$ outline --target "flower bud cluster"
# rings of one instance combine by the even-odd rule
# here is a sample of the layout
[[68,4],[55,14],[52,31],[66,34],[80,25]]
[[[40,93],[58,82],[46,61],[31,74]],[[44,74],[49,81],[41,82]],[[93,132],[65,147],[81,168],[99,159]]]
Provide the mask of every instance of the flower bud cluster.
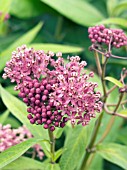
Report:
[[124,30],[118,29],[105,28],[105,26],[103,25],[98,25],[100,26],[91,27],[88,29],[89,37],[92,43],[106,44],[107,45],[111,44],[111,47],[120,48],[122,46],[123,46],[127,45],[127,37],[123,31]]
[[[2,126],[4,125],[0,124],[0,152],[2,152],[7,149],[26,140],[33,137],[29,130],[24,126],[20,127],[17,129],[11,129],[11,125],[9,124]],[[38,157],[41,159],[43,158],[44,154],[40,145],[38,144],[37,144],[32,147],[36,152]]]
[[17,51],[12,53],[12,57],[10,61],[8,61],[4,70],[3,78],[9,77],[12,82],[16,81],[17,85],[14,90],[20,90],[19,95],[27,105],[28,107],[27,111],[29,111],[28,118],[32,124],[43,124],[45,129],[55,130],[55,127],[64,127],[67,121],[71,120],[72,125],[81,123],[83,126],[87,124],[93,116],[95,118],[95,112],[101,112],[102,107],[102,103],[100,100],[100,92],[95,92],[95,88],[97,87],[97,83],[93,83],[87,80],[94,76],[94,72],[90,72],[88,76],[83,68],[87,65],[85,61],[80,62],[80,56],[73,56],[69,58],[69,63],[65,64],[61,54],[60,52],[56,54],[57,60],[54,59],[54,53],[50,51],[46,54],[43,50],[36,51],[32,48],[28,49],[25,45],[17,49]]
[[60,110],[57,108],[56,110],[56,106],[49,100],[49,94],[51,94],[53,92],[52,87],[55,82],[56,84],[56,80],[54,79],[51,80],[44,78],[40,81],[36,79],[32,80],[29,82],[27,82],[26,86],[20,89],[19,97],[23,98],[23,100],[27,105],[28,106],[27,111],[29,112],[28,116],[27,116],[30,121],[31,124],[35,124],[35,123],[39,125],[44,124],[44,128],[46,129],[50,128],[51,132],[55,130],[55,127],[64,127],[65,123],[65,119],[61,116],[61,111],[57,111]]

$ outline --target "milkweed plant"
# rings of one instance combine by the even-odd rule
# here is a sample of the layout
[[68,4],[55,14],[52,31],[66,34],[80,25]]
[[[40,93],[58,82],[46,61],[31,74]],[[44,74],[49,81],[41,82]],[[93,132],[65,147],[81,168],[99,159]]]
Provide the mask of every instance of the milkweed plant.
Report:
[[[126,60],[126,57],[113,55],[113,48],[120,48],[127,45],[127,37],[123,30],[107,28],[103,25],[93,26],[88,28],[89,39],[91,40],[91,45],[89,49],[94,56],[98,72],[98,82],[95,81],[94,77],[97,76],[94,72],[87,69],[87,61],[81,61],[80,56],[67,56],[66,61],[63,57],[61,52],[55,53],[49,50],[46,54],[43,49],[37,50],[30,48],[24,45],[17,47],[16,51],[13,51],[11,59],[6,64],[4,70],[3,79],[9,78],[12,83],[16,83],[14,90],[18,91],[18,96],[25,104],[27,108],[27,117],[29,126],[28,129],[24,126],[17,129],[12,129],[10,125],[4,125],[0,124],[0,150],[1,154],[8,153],[10,149],[13,153],[13,149],[30,140],[35,138],[33,134],[32,135],[29,128],[33,126],[34,131],[39,127],[42,131],[42,138],[46,132],[49,137],[38,140],[25,150],[19,156],[26,152],[26,154],[32,153],[28,156],[34,158],[39,157],[42,162],[42,166],[54,166],[60,163],[60,167],[64,167],[66,170],[66,164],[70,164],[67,155],[68,154],[76,155],[73,161],[72,169],[87,170],[94,158],[100,151],[106,138],[107,138],[110,133],[116,117],[127,118],[126,114],[124,112],[127,100],[126,99],[126,94],[127,90],[126,81],[127,72],[126,67],[122,69],[118,80],[105,74],[107,65],[109,60],[116,58],[120,60]],[[71,131],[69,135],[75,135],[70,143],[78,137],[78,130],[79,126],[81,131],[84,129],[83,133],[87,133],[85,138],[81,138],[81,145],[84,145],[81,150],[81,160],[78,160],[79,164],[75,164],[75,160],[79,157],[76,152],[73,152],[73,145],[68,147],[64,147],[60,150],[56,149],[56,139],[59,140],[56,136],[57,132],[64,132],[66,136],[67,131]],[[102,123],[107,115],[110,117],[105,127],[101,136],[98,133],[102,126]],[[109,100],[114,92],[117,92],[113,101]],[[111,88],[107,87],[108,82],[115,83]],[[88,129],[92,131],[88,133],[87,132]],[[43,142],[47,147],[43,147]],[[32,151],[27,150],[31,147]],[[69,141],[72,139],[67,137]],[[87,141],[86,147],[85,145],[85,141]],[[14,158],[9,163],[15,160]]]

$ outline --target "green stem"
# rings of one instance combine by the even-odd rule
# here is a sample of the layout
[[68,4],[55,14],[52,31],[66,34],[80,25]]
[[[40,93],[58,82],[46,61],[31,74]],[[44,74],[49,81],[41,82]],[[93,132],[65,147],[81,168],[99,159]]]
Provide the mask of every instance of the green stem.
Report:
[[105,61],[102,68],[102,75],[101,79],[103,90],[104,95],[103,97],[103,101],[105,104],[107,97],[106,86],[104,78],[105,78],[106,65],[107,63],[108,58],[106,57]]
[[122,99],[124,95],[124,93],[121,93],[117,104],[115,109],[114,110],[114,114],[115,114],[119,107],[122,101]]
[[51,132],[49,128],[48,131],[50,140],[51,148],[50,146],[51,156],[51,163],[54,164],[55,163],[54,158],[55,160],[55,139],[53,135],[53,134],[52,130]]
[[94,54],[97,67],[99,76],[101,77],[102,73],[102,69],[100,63],[99,56],[97,52],[95,51],[94,50]]
[[112,116],[106,128],[106,129],[103,134],[101,138],[97,143],[96,145],[102,142],[104,142],[102,141],[106,138],[110,131],[112,127],[115,120],[115,116]]
[[98,119],[95,126],[91,139],[86,151],[86,155],[85,156],[81,166],[81,170],[86,170],[86,165],[88,160],[91,153],[91,150],[93,146],[97,136],[98,132],[101,122],[103,116],[103,112]]

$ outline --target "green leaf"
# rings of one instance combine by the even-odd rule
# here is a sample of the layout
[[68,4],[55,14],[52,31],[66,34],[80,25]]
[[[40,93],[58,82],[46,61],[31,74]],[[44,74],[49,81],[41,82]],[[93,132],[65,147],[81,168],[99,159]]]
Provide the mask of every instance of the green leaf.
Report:
[[64,148],[66,149],[62,155],[61,159],[60,160],[60,164],[61,170],[71,170],[75,169],[77,165],[79,162],[80,159],[80,162],[82,157],[85,153],[85,149],[88,141],[88,126],[86,127],[78,126],[72,129],[70,129],[70,132],[67,137]]
[[37,50],[41,50],[39,49],[46,51],[44,52],[52,51],[56,53],[56,52],[69,53],[75,53],[82,52],[84,49],[80,47],[66,45],[56,44],[50,44],[46,43],[48,44],[39,43],[37,44],[30,44],[30,47],[32,47]]
[[29,31],[19,38],[10,46],[4,51],[0,54],[0,61],[1,65],[0,66],[0,71],[2,71],[2,70],[5,66],[6,62],[10,59],[12,51],[16,49],[17,47],[22,45],[23,44],[27,44],[31,43],[41,28],[43,24],[41,21],[39,24]]
[[40,0],[51,7],[57,11],[61,14],[73,21],[84,26],[88,26],[92,24],[93,23],[100,21],[104,18],[102,14],[93,6],[89,3],[85,1],[79,0],[78,1],[76,0],[58,0]]
[[9,110],[7,110],[3,113],[2,114],[1,116],[0,114],[0,123],[3,124],[4,124],[4,123],[6,120],[9,114]]
[[14,117],[8,117],[4,123],[3,125],[10,124],[12,128],[19,128],[20,125],[21,127],[21,123]]
[[15,91],[14,88],[16,86],[13,85],[11,85],[4,88],[10,93],[14,95],[18,95],[19,91]]
[[19,158],[9,164],[3,168],[1,169],[4,170],[26,170],[26,166],[27,168],[27,170],[33,170],[31,169],[36,170],[45,170],[45,164],[42,163],[33,159],[27,157],[23,157],[23,156]]
[[97,153],[103,157],[105,159],[115,164],[116,164],[121,167],[125,169],[127,169],[127,146],[125,146],[118,144],[113,143],[109,143],[107,144],[101,144],[97,146]]
[[[15,17],[23,18],[27,18],[37,16],[41,14],[42,14],[43,10],[43,6],[41,2],[38,0],[34,1],[36,0],[24,0],[20,1],[20,6],[19,4],[19,0],[13,0],[12,3],[10,11],[10,14],[17,16]],[[35,7],[36,5],[36,9]]]
[[114,8],[118,3],[118,0],[107,0],[107,10],[109,15],[111,16],[112,12]]
[[54,161],[55,161],[61,156],[64,151],[64,149],[60,148],[62,149],[57,150],[55,153],[55,157]]
[[125,109],[121,111],[120,110],[119,114],[122,115],[127,118],[127,109]]
[[59,166],[59,164],[53,164],[50,163],[46,164],[46,166],[45,170],[61,170]]
[[[31,132],[34,136],[34,137],[39,138],[47,139],[47,140],[49,139],[47,130],[46,130],[41,126],[34,125],[30,124],[29,120],[27,118],[27,114],[28,114],[26,110],[26,105],[18,99],[9,93],[1,86],[0,88],[1,94],[2,99],[5,105],[12,114],[25,125],[26,125],[26,126]],[[42,142],[41,145],[44,151],[47,152],[45,151],[49,150],[49,144],[45,143],[47,142]]]
[[127,28],[127,19],[121,18],[110,18],[103,20],[101,22],[95,23],[99,25],[100,24],[115,24],[120,26],[123,27]]
[[40,139],[39,139],[31,138],[33,139],[29,139],[21,143],[11,147],[3,152],[1,153],[0,154],[0,168],[4,167],[5,166],[18,158],[23,154],[31,147],[40,141]]
[[6,13],[8,13],[10,8],[10,6],[12,2],[12,0],[0,0],[0,11]]
[[113,15],[111,16],[117,16],[121,14],[124,10],[127,10],[127,2],[121,2],[123,3],[119,3],[117,6],[113,7],[115,8],[113,9],[111,14]]
[[124,128],[119,129],[117,135],[116,141],[123,144],[127,145],[127,127],[122,127]]
[[121,83],[121,82],[116,79],[112,77],[105,77],[105,80],[107,80],[113,83],[119,87],[121,88],[125,86]]
[[64,130],[64,128],[56,128],[54,132],[54,135],[56,139],[60,138],[60,137],[62,134]]

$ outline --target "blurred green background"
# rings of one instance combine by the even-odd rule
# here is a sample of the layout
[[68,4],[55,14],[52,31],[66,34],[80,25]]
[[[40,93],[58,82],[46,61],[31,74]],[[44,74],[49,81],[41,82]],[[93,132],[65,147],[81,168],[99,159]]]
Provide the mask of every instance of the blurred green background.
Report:
[[[16,49],[19,45],[25,44],[36,49],[51,50],[55,52],[62,51],[66,59],[68,54],[70,55],[80,55],[82,60],[86,60],[88,64],[88,68],[94,70],[96,73],[96,68],[93,53],[89,52],[88,48],[91,44],[88,35],[87,30],[89,26],[93,26],[99,24],[104,24],[108,27],[115,28],[120,28],[127,32],[127,0],[0,0],[0,61],[0,83],[10,92],[15,95],[18,93],[13,90],[14,86],[10,85],[10,81],[6,80],[6,81],[1,78],[6,61],[11,57],[11,52]],[[107,69],[107,75],[109,72],[111,77],[112,76],[119,79],[120,75],[121,69],[127,65],[127,61],[125,61],[114,59],[110,59]],[[103,170],[119,170],[122,169],[108,162],[104,161]],[[17,127],[21,124],[16,119],[10,115],[8,119],[3,123],[11,123],[13,127]],[[127,56],[127,48],[125,46],[119,50],[114,50],[114,54],[122,56]],[[3,113],[5,111],[5,107],[2,101],[0,99],[0,113]],[[9,16],[10,15],[9,19],[5,21],[4,18],[8,12]],[[126,136],[123,130],[123,136]]]

